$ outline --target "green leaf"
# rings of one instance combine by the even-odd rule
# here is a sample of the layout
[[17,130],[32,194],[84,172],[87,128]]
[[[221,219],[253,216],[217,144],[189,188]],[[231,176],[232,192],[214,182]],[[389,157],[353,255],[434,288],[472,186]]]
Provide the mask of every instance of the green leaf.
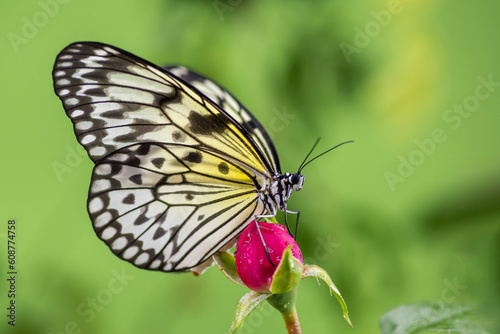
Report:
[[225,276],[235,283],[241,286],[246,288],[246,285],[242,281],[237,273],[235,262],[235,258],[233,254],[223,251],[225,252],[219,252],[215,253],[212,257],[216,264]]
[[471,317],[474,308],[470,306],[464,306],[448,303],[426,302],[400,306],[389,311],[381,317],[380,325],[382,334],[408,334],[431,333],[449,333],[472,334],[484,334],[488,333],[478,322]]
[[297,286],[302,278],[303,264],[293,256],[291,252],[292,245],[289,245],[283,252],[282,258],[279,264],[274,273],[270,290],[274,294],[282,294],[290,291]]
[[303,272],[303,278],[308,277],[314,277],[322,279],[329,287],[331,294],[335,295],[341,306],[343,311],[343,316],[350,326],[353,327],[348,315],[348,311],[347,306],[344,300],[339,291],[325,270],[317,266],[313,265],[305,265]]
[[238,327],[242,325],[245,319],[256,306],[271,296],[271,294],[264,294],[252,291],[243,296],[236,305],[231,326],[228,332],[230,334],[234,332]]

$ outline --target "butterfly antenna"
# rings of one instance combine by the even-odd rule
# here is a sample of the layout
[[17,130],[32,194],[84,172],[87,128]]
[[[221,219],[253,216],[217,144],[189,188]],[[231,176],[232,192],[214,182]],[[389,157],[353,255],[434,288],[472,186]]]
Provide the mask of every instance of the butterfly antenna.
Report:
[[[349,143],[353,143],[355,141],[351,140],[350,141],[346,141],[341,143],[337,145],[318,155],[307,162],[305,163],[303,162],[299,168],[298,173],[300,173],[304,168],[306,166],[313,161],[318,158],[322,156],[336,148],[342,145]],[[314,145],[315,147],[319,140],[319,138],[318,137],[318,139]],[[308,155],[312,152],[312,149],[311,151]],[[313,148],[314,150],[314,147]],[[306,158],[307,160],[307,157]]]
[[307,154],[305,158],[301,164],[298,169],[299,174],[301,170],[302,170],[303,166],[306,162],[306,161],[315,148],[319,142],[321,138],[322,137],[318,137],[312,147],[308,154]]

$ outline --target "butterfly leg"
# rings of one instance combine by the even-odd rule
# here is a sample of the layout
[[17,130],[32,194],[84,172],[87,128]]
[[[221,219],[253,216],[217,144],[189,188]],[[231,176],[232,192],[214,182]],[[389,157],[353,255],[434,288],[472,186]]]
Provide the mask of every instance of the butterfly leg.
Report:
[[275,217],[276,215],[276,210],[275,212],[270,214],[264,215],[255,215],[255,220],[254,220],[261,240],[265,250],[267,259],[271,265],[275,266],[275,265],[271,259],[269,253],[267,246],[265,242],[258,223],[258,219],[261,218],[268,218]]
[[[286,204],[287,204],[285,201],[284,206],[285,220],[285,224],[289,234],[294,237],[294,240],[296,240],[297,236],[299,219],[300,213],[300,211],[295,211],[289,210],[286,208]],[[295,233],[295,234],[292,233],[290,228],[289,227],[287,219],[287,213],[290,213],[297,214]]]
[[[286,210],[285,215],[285,223],[286,221],[286,213],[290,213],[298,215],[297,216],[295,230],[295,234],[292,234],[289,229],[290,236],[291,235],[293,235],[294,239],[295,240],[296,240],[298,232],[299,221],[300,211],[298,211]],[[288,229],[288,224],[287,227]]]

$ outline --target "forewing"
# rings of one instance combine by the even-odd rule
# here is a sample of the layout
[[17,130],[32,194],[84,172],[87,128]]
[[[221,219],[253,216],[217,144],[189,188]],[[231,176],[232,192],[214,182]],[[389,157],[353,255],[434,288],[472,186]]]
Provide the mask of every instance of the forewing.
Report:
[[265,159],[234,120],[228,116],[210,100],[198,93],[168,72],[146,61],[118,48],[99,43],[74,43],[64,49],[57,57],[53,72],[55,91],[62,101],[68,116],[72,119],[78,140],[87,150],[92,160],[96,161],[119,149],[136,143],[147,142],[173,143],[192,146],[197,145],[240,159],[240,163],[248,165],[264,174],[269,173],[265,165]]

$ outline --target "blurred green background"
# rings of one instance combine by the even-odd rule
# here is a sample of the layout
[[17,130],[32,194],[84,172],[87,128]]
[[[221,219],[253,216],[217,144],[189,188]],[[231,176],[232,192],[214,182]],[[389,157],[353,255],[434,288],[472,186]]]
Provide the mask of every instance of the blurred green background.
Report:
[[[183,64],[217,80],[243,102],[271,133],[280,154],[283,170],[294,172],[317,137],[322,136],[318,152],[346,140],[355,140],[305,168],[306,187],[291,197],[289,208],[302,210],[299,242],[307,262],[320,265],[330,273],[347,302],[354,330],[343,321],[337,301],[312,279],[301,282],[297,305],[303,333],[378,333],[378,319],[385,312],[401,304],[426,301],[475,304],[486,319],[499,315],[500,205],[500,79],[499,4],[491,1],[260,1],[80,1],[35,0],[0,3],[2,40],[1,183],[0,279],[6,272],[6,220],[17,220],[18,292],[17,326],[6,326],[6,279],[0,282],[1,333],[225,333],[229,327],[234,304],[246,291],[227,280],[216,268],[199,277],[188,274],[167,274],[140,270],[114,256],[95,235],[85,207],[92,164],[74,137],[71,124],[52,88],[51,71],[57,53],[71,41],[90,40],[112,44],[159,64]],[[284,333],[281,315],[266,306],[252,314],[240,333]]]

